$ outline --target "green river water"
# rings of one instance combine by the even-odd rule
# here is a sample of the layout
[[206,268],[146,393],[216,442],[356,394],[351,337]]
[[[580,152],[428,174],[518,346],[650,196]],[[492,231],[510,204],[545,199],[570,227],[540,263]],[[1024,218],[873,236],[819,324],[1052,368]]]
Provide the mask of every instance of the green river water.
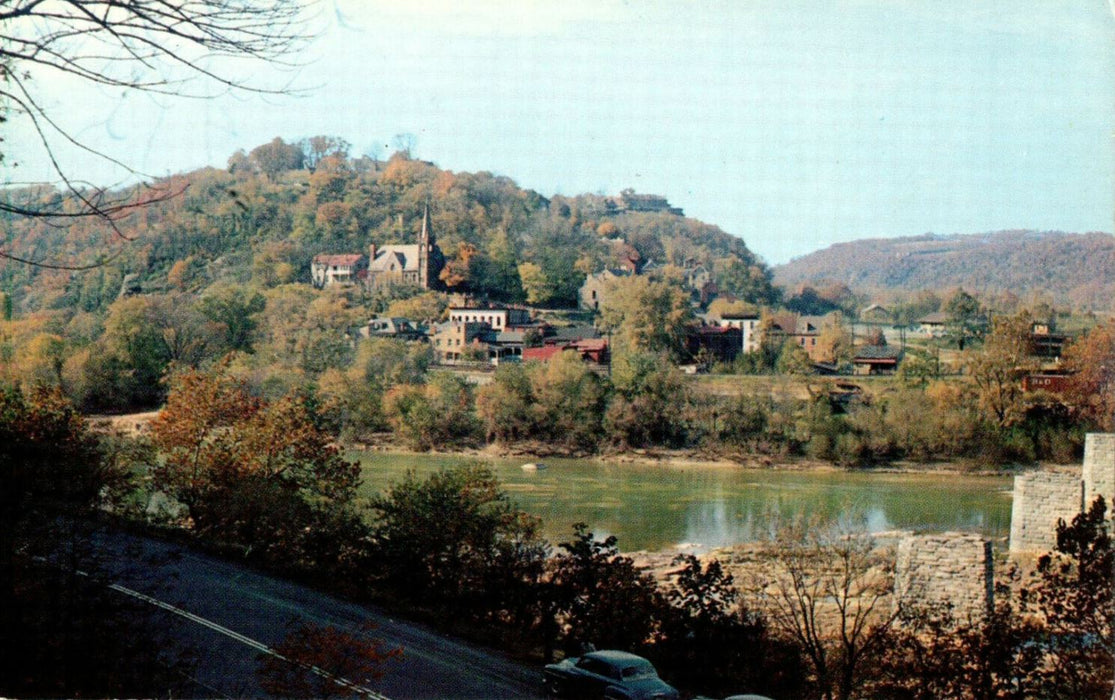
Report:
[[[532,472],[521,470],[522,460],[485,460],[520,508],[543,519],[543,535],[553,544],[569,540],[574,522],[584,521],[597,536],[616,535],[621,551],[665,550],[682,544],[698,551],[761,539],[778,519],[803,514],[864,524],[873,532],[901,529],[922,532],[969,531],[1003,539],[1010,533],[1011,477],[943,474],[763,470],[716,466],[678,466],[607,463],[593,460],[546,459],[547,469]],[[422,477],[438,469],[477,460],[469,457],[372,453],[352,453],[363,464],[364,495],[371,495],[404,478],[409,469]]]

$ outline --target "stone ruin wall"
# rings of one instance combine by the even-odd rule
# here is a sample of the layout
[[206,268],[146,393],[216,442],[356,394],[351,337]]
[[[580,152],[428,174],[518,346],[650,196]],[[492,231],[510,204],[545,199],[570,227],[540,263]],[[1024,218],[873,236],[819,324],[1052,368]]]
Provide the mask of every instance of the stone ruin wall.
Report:
[[1015,478],[1010,541],[1011,554],[1032,553],[1043,553],[1054,548],[1056,543],[1055,528],[1059,518],[1069,522],[1092,503],[1097,495],[1103,495],[1110,508],[1115,496],[1115,433],[1088,433],[1086,437],[1083,465],[1081,471],[1065,472],[1029,472]]
[[[895,602],[949,607],[955,620],[961,622],[978,617],[991,610],[994,603],[994,554],[991,540],[977,534],[967,533],[900,535],[895,544],[894,581]],[[1018,475],[1014,481],[1010,542],[1011,555],[1044,553],[1055,547],[1057,520],[1070,521],[1099,495],[1103,495],[1110,505],[1115,499],[1115,434],[1087,434],[1083,469],[1056,471],[1033,471]]]
[[1079,472],[1028,472],[1015,477],[1012,506],[1010,540],[1010,553],[1015,554],[1027,552],[1046,552],[1052,550],[1056,543],[1055,527],[1059,519],[1068,522],[1082,510],[1084,489],[1083,481]]
[[1115,433],[1092,433],[1086,435],[1083,469],[1084,493],[1084,507],[1089,507],[1097,496],[1102,495],[1107,502],[1109,516],[1112,512],[1112,503],[1115,498]]
[[900,541],[896,550],[895,571],[895,591],[898,604],[910,603],[932,607],[947,606],[959,622],[969,617],[978,617],[991,610],[993,599],[993,556],[991,542],[982,536],[969,533],[945,533],[939,534],[909,536]]
[[[978,535],[966,533],[905,536],[897,545],[895,565],[895,589],[897,602],[920,602],[930,605],[949,604],[958,620],[990,610],[993,603],[993,554],[991,542]],[[1091,433],[1086,436],[1083,469],[1067,471],[1035,471],[1018,475],[1014,481],[1010,538],[1010,555],[1043,553],[1054,549],[1056,542],[1056,525],[1059,519],[1069,522],[1092,502],[1097,495],[1103,495],[1110,507],[1115,500],[1115,433]]]

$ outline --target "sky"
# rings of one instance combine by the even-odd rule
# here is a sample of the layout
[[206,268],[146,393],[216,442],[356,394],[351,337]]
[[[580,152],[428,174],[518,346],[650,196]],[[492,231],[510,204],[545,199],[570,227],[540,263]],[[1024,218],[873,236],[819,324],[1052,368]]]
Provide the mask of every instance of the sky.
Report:
[[[291,94],[223,93],[211,99],[174,98],[81,85],[46,73],[35,73],[35,84],[54,117],[83,141],[153,178],[209,165],[223,167],[232,153],[280,137],[290,141],[317,134],[340,135],[353,145],[353,154],[391,155],[400,134],[413,134],[414,155],[452,171],[493,171],[542,194],[617,193],[625,188],[665,195],[673,205],[736,236],[773,265],[838,242],[864,238],[1016,229],[1112,231],[1115,209],[1115,16],[1108,0],[691,0],[476,0],[319,0],[309,17],[315,36],[292,68],[237,63],[238,75],[263,88],[291,86]],[[7,125],[11,183],[54,178],[25,123]],[[57,146],[63,167],[99,186],[126,181],[129,176],[109,163]]]

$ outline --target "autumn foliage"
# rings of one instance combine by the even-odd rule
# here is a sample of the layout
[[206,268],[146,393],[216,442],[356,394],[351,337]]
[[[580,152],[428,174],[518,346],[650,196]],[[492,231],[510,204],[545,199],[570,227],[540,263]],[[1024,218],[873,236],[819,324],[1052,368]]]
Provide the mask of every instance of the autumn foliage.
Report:
[[271,403],[250,395],[241,382],[230,377],[222,366],[210,372],[187,370],[173,376],[166,406],[151,426],[153,441],[164,457],[154,471],[154,485],[185,505],[191,529],[208,537],[262,551],[266,555],[289,557],[294,551],[309,564],[335,553],[310,544],[324,532],[358,528],[353,502],[359,474],[358,465],[343,460],[330,437],[318,428],[302,398],[291,394]]
[[1109,321],[1105,324],[1098,326],[1085,336],[1070,346],[1066,353],[1065,363],[1073,371],[1066,397],[1081,417],[1100,430],[1115,431],[1115,321]]

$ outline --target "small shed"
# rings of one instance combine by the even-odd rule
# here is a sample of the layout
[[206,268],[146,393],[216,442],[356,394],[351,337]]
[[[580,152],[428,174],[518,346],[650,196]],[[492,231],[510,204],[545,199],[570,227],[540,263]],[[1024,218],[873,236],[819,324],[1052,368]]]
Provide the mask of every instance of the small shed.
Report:
[[925,316],[917,321],[921,332],[932,337],[940,337],[944,336],[950,319],[948,314],[944,312],[934,312]]
[[889,310],[880,304],[874,303],[860,311],[860,318],[863,322],[867,323],[888,324],[892,322],[892,316]]
[[854,371],[855,375],[871,375],[890,374],[895,373],[902,355],[901,349],[888,346],[867,345],[857,348],[853,358]]

